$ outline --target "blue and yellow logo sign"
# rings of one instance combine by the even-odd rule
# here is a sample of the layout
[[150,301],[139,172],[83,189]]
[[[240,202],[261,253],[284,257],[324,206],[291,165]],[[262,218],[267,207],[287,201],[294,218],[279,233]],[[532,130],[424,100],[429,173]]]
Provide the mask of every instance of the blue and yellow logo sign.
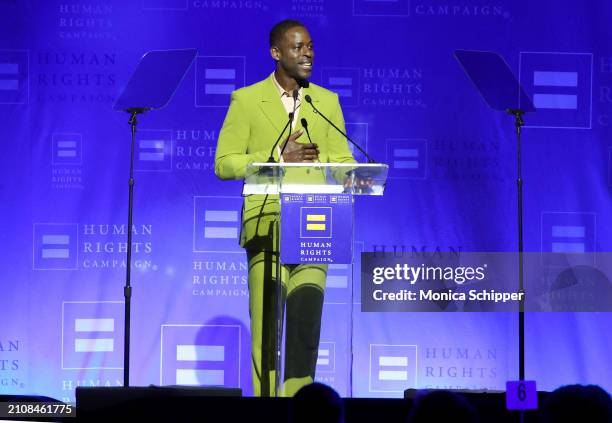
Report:
[[331,219],[332,207],[303,207],[301,210],[301,237],[308,238],[331,238]]

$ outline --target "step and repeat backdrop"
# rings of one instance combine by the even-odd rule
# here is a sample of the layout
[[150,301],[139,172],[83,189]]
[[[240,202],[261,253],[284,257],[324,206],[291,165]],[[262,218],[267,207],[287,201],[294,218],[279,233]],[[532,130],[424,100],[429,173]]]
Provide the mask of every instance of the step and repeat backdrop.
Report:
[[[76,386],[122,386],[125,260],[127,231],[133,234],[133,283],[131,381],[133,385],[219,384],[252,392],[251,383],[246,256],[237,243],[242,181],[218,181],[213,172],[215,145],[233,90],[266,78],[274,68],[268,52],[268,31],[276,21],[290,17],[304,21],[314,38],[316,54],[313,81],[339,94],[349,133],[378,161],[390,164],[386,196],[356,199],[355,266],[362,251],[393,251],[417,254],[480,251],[517,251],[516,146],[512,117],[488,108],[452,55],[455,48],[499,51],[539,109],[525,117],[523,152],[525,246],[527,251],[610,251],[612,244],[612,164],[612,45],[610,27],[612,7],[607,1],[413,0],[96,0],[0,0],[0,269],[0,394],[42,394],[73,401]],[[359,280],[350,266],[330,267],[316,377],[347,396],[399,397],[406,388],[503,389],[506,380],[518,377],[517,315],[499,313],[361,313]],[[545,390],[567,383],[596,383],[612,390],[610,316],[605,313],[544,313],[526,315],[526,372]],[[128,180],[130,137],[127,115],[111,108],[142,55],[151,49],[197,48],[198,56],[167,108],[141,116],[136,144],[134,226],[127,228]]]

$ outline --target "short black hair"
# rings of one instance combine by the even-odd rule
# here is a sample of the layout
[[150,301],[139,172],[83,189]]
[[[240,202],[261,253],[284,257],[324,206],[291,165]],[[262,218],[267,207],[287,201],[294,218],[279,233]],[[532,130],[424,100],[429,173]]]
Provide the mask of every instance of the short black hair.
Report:
[[289,29],[297,27],[301,27],[306,28],[304,24],[296,20],[288,19],[281,21],[274,25],[270,32],[269,38],[270,48],[278,44],[283,36]]

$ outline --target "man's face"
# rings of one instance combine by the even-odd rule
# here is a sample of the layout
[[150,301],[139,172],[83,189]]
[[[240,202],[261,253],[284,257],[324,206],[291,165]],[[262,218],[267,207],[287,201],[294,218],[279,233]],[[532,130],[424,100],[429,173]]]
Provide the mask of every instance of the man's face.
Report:
[[271,47],[271,53],[274,59],[277,60],[280,68],[286,75],[298,80],[303,80],[307,79],[311,76],[314,54],[313,43],[309,33],[305,27],[293,27],[286,31],[277,46]]

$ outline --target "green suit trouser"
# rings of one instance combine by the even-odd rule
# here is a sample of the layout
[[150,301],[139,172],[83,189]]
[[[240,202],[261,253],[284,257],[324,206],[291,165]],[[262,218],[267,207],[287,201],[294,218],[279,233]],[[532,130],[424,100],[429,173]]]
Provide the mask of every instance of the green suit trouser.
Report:
[[[283,396],[292,396],[303,386],[313,382],[317,358],[327,265],[301,264],[299,265],[281,265],[281,276],[283,287],[282,293],[286,319],[285,325],[284,384],[282,391]],[[277,252],[247,250],[248,264],[249,306],[251,329],[251,349],[254,396],[274,396],[275,390],[277,325],[276,318],[276,268]]]

